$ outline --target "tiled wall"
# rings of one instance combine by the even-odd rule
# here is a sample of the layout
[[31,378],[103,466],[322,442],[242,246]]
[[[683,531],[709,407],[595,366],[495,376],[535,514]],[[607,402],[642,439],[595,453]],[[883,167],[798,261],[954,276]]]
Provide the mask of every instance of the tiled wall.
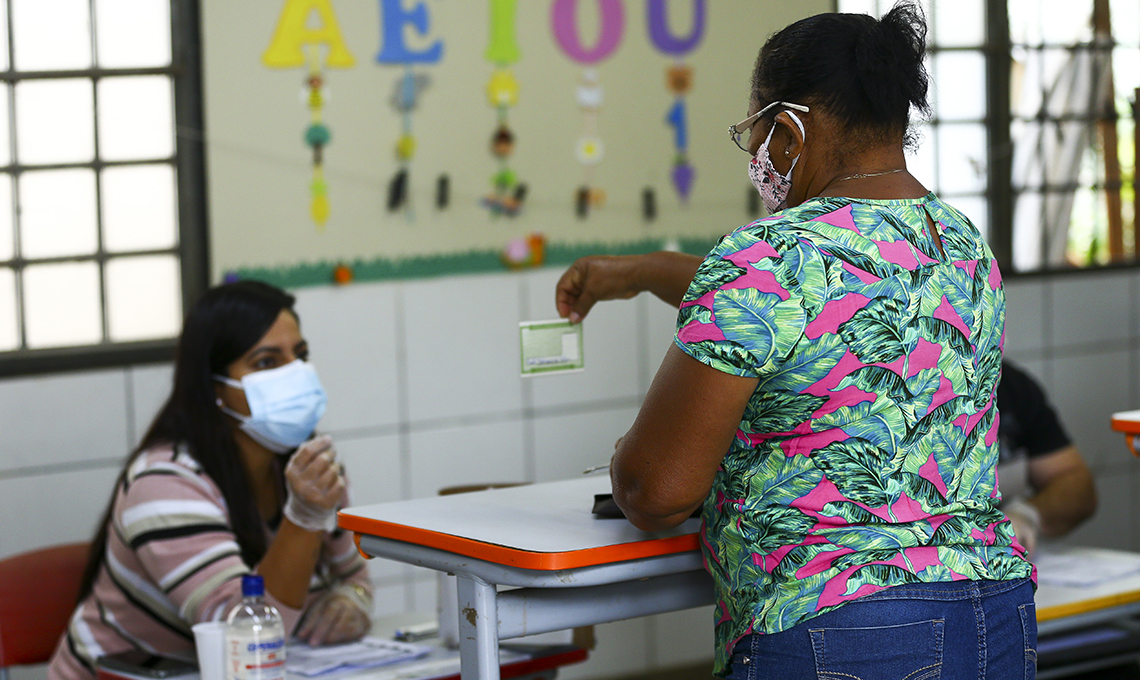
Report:
[[[615,440],[626,431],[670,339],[674,313],[650,296],[598,305],[585,322],[586,372],[524,380],[517,376],[518,320],[554,318],[553,291],[560,269],[297,290],[302,329],[313,349],[313,361],[330,395],[330,409],[321,427],[333,434],[352,478],[354,503],[365,504],[434,494],[444,486],[485,482],[547,481],[576,476],[585,468],[608,460]],[[1140,479],[1140,463],[1129,456],[1120,437],[1107,429],[1110,412],[1140,407],[1140,271],[1121,271],[1008,281],[1007,354],[1041,378],[1070,431],[1094,467],[1101,496],[1101,510],[1073,539],[1087,544],[1140,550],[1134,491]],[[105,503],[119,463],[164,398],[171,375],[168,366],[135,367],[0,381],[0,557],[45,544],[86,539]],[[601,678],[711,659],[711,608],[598,626],[599,646],[588,663],[563,670],[564,678]],[[373,560],[378,612],[435,611],[436,579],[432,572]]]

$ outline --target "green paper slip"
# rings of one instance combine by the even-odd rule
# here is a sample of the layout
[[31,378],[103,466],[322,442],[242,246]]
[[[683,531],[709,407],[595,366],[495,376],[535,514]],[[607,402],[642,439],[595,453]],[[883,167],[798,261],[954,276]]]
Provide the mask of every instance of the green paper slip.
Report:
[[522,377],[531,377],[544,374],[584,371],[583,337],[581,324],[570,324],[567,320],[520,321],[520,369]]

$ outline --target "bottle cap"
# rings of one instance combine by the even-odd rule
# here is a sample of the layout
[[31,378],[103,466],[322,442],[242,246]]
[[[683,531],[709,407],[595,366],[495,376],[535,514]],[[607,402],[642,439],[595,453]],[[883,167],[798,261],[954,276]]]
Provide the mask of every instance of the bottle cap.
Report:
[[264,581],[262,576],[257,574],[246,574],[242,576],[242,593],[243,597],[260,597],[264,596]]

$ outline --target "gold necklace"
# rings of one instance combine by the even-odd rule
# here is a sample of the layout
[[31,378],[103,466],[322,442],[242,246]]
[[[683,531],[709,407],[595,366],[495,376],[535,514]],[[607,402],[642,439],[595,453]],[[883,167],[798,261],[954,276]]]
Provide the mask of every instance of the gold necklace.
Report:
[[903,171],[907,169],[905,167],[890,170],[872,173],[860,173],[847,176],[834,180],[830,183],[835,183],[855,179],[861,179],[891,174]]

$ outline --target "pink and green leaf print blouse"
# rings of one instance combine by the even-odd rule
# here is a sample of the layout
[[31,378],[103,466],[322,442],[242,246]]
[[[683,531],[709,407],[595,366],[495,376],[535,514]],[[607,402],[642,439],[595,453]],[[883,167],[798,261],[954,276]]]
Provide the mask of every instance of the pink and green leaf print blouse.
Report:
[[[977,229],[961,214],[931,194],[921,199],[893,200],[818,198],[741,228],[723,238],[702,263],[681,306],[675,343],[686,353],[718,371],[760,379],[703,508],[703,550],[717,590],[717,671],[723,673],[734,642],[748,633],[776,633],[854,599],[898,584],[960,580],[1002,580],[1029,577],[1032,570],[998,506],[995,469],[998,454],[995,391],[1000,375],[1004,322],[1004,294],[998,267]],[[944,257],[927,229],[927,215],[938,224]]]

